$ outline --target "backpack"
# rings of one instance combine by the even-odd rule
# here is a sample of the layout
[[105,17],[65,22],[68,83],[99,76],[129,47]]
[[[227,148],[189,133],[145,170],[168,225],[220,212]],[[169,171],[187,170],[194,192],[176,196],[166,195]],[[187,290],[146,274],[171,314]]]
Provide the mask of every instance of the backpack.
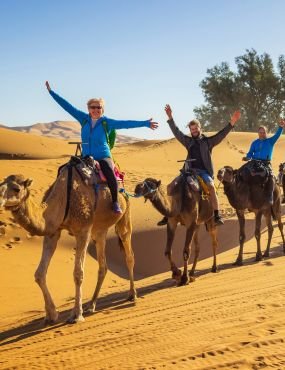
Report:
[[[116,131],[115,129],[111,129],[109,133],[108,130],[108,125],[106,120],[105,119],[102,123],[105,133],[107,142],[109,146],[110,150],[112,150],[115,144],[116,138]],[[85,126],[88,121],[89,120],[85,119],[82,124],[82,129]]]

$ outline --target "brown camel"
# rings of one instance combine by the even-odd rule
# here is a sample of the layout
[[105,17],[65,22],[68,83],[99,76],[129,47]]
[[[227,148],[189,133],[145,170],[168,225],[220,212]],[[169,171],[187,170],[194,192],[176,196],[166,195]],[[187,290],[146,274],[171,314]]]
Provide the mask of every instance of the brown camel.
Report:
[[[194,275],[200,249],[198,238],[198,233],[200,224],[205,223],[208,231],[209,231],[212,239],[213,255],[213,260],[212,273],[217,271],[216,257],[217,241],[217,230],[213,220],[213,211],[210,200],[201,196],[200,191],[193,191],[187,183],[186,177],[183,175],[180,179],[179,183],[174,195],[168,196],[163,190],[161,186],[161,181],[151,178],[147,178],[141,183],[137,184],[135,190],[136,196],[144,196],[145,200],[150,200],[153,206],[163,215],[168,217],[167,230],[167,241],[165,253],[169,260],[172,273],[172,277],[176,280],[178,285],[184,285],[189,282],[188,275],[188,262],[190,255],[190,248],[192,240],[194,238],[195,249],[194,260],[190,274],[190,281],[194,281]],[[172,259],[172,245],[174,238],[176,229],[179,222],[186,227],[186,237],[183,252],[184,266],[183,275],[177,267]]]
[[6,210],[11,211],[14,218],[21,226],[33,235],[44,236],[42,256],[38,267],[35,273],[35,279],[42,291],[45,303],[46,316],[45,321],[48,325],[54,323],[59,316],[47,286],[46,281],[46,276],[49,264],[57,245],[62,229],[68,230],[76,238],[76,248],[74,272],[75,292],[75,304],[68,322],[73,323],[84,320],[82,305],[82,285],[84,269],[84,263],[87,247],[91,238],[95,241],[99,266],[97,285],[88,307],[90,311],[94,311],[99,292],[107,271],[105,252],[106,235],[110,226],[114,225],[121,244],[125,252],[127,266],[129,271],[130,283],[129,299],[133,301],[136,297],[133,277],[134,257],[131,245],[131,234],[132,230],[130,216],[130,207],[129,202],[123,195],[119,194],[119,200],[123,213],[119,215],[114,213],[111,208],[111,195],[105,186],[96,193],[92,187],[84,183],[78,173],[72,168],[72,183],[68,213],[65,218],[65,213],[67,201],[67,168],[64,167],[55,181],[46,193],[40,205],[35,204],[30,195],[29,188],[33,180],[26,179],[21,175],[10,175],[0,185],[0,206],[4,206]]
[[[224,191],[231,205],[236,211],[240,226],[239,237],[240,247],[238,257],[234,264],[239,266],[243,264],[243,249],[245,238],[245,214],[246,210],[255,213],[255,236],[257,243],[256,261],[260,261],[264,257],[269,257],[270,246],[273,233],[272,217],[278,221],[278,225],[283,241],[283,250],[285,254],[285,243],[283,231],[283,225],[281,219],[281,200],[279,187],[275,184],[273,196],[273,206],[267,202],[264,188],[259,184],[249,184],[241,178],[238,170],[234,170],[231,166],[225,166],[218,171],[218,178],[222,183],[224,187]],[[260,233],[262,215],[264,215],[268,230],[268,238],[267,247],[263,255],[262,255],[260,242],[261,232]]]

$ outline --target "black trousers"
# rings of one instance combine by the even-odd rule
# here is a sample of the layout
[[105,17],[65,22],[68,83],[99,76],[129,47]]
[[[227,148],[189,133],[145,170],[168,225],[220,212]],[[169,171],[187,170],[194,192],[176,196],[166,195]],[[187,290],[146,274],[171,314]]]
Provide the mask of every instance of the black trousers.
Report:
[[111,194],[112,198],[112,201],[115,202],[118,200],[118,184],[114,173],[113,166],[113,161],[109,158],[104,158],[106,159],[99,160],[99,162],[101,169],[103,173],[106,178]]

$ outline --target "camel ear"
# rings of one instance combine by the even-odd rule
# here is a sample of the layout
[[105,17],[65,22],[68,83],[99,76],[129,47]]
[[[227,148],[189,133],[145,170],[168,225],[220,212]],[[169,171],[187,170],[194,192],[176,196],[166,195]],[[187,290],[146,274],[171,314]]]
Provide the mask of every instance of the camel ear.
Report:
[[158,188],[161,184],[161,180],[158,180],[157,183]]
[[28,179],[30,178],[26,179],[23,183],[24,187],[26,188],[30,187],[33,182],[33,179]]

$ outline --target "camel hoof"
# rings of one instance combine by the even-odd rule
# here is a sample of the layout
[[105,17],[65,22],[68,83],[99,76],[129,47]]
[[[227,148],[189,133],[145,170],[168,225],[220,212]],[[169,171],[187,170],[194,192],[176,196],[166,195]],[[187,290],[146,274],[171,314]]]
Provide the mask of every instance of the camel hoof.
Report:
[[270,257],[270,256],[269,252],[264,252],[263,257],[263,258]]
[[195,278],[193,275],[189,275],[189,283],[194,282],[195,282],[196,279]]
[[238,259],[233,263],[233,266],[243,266],[243,261]]
[[136,301],[137,297],[137,295],[133,293],[132,293],[128,295],[127,300],[127,301],[134,302]]
[[75,324],[80,322],[84,322],[85,320],[83,316],[82,315],[76,316],[72,315],[71,317],[67,319],[66,323],[69,324]]
[[182,274],[181,270],[177,269],[176,270],[172,272],[172,279],[178,280],[177,279],[181,280],[180,279]]
[[96,305],[92,303],[87,303],[89,304],[86,304],[83,308],[84,313],[95,313],[96,307]]
[[211,270],[212,273],[218,273],[219,271],[217,267],[215,266],[213,266]]
[[258,262],[263,260],[263,256],[258,254],[256,254],[256,256],[255,261]]
[[49,318],[45,318],[44,321],[44,326],[51,326],[56,324],[57,320],[54,320]]
[[179,284],[179,286],[181,286],[188,285],[189,283],[188,276],[185,274],[184,273],[181,277]]

